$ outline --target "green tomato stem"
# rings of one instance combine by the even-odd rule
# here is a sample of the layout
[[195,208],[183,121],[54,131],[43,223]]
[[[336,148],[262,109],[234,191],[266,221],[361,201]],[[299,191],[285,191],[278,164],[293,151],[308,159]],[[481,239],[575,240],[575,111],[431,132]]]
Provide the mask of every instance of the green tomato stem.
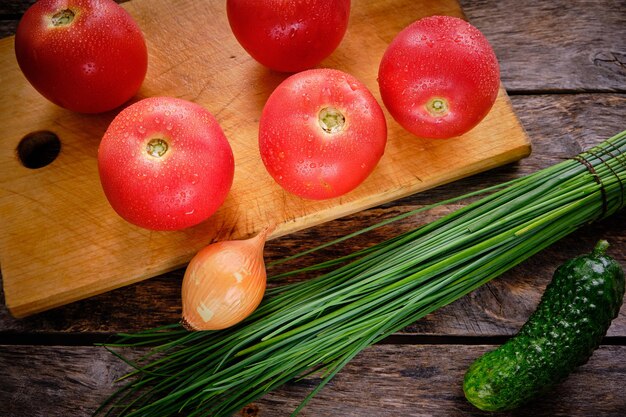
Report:
[[608,248],[610,246],[609,245],[608,241],[604,240],[603,240],[598,241],[598,242],[593,250],[593,253],[598,254],[604,254]]
[[320,110],[318,118],[320,125],[325,132],[330,134],[337,133],[343,130],[345,123],[345,116],[337,109],[333,107],[325,107]]
[[156,158],[162,157],[167,152],[169,147],[167,141],[161,138],[153,138],[147,143],[146,148],[146,152],[150,155]]
[[52,16],[51,21],[53,26],[57,27],[62,26],[66,26],[72,23],[73,19],[74,21],[75,13],[69,9],[65,9],[58,12]]
[[426,105],[426,108],[431,115],[435,117],[441,117],[447,114],[449,110],[449,106],[447,100],[438,97],[434,97],[429,100]]

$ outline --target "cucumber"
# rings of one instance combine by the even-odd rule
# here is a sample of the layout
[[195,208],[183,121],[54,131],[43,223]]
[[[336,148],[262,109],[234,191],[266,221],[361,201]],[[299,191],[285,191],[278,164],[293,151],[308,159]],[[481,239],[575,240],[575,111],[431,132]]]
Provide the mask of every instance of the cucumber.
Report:
[[483,355],[470,366],[464,377],[463,389],[467,400],[478,408],[487,411],[504,411],[513,409],[543,394],[556,384],[562,381],[577,367],[586,363],[605,335],[613,319],[617,316],[623,300],[625,288],[624,273],[619,263],[604,253],[609,244],[602,239],[596,246],[592,253],[569,260],[558,268],[546,289],[537,308],[520,330],[517,335],[498,348]]

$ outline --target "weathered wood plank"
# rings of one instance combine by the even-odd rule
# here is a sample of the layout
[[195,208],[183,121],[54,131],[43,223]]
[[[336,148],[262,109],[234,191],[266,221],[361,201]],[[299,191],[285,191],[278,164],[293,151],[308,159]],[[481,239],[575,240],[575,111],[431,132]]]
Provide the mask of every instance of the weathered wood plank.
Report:
[[[314,417],[328,416],[357,417],[368,416],[387,417],[408,416],[415,417],[438,416],[455,417],[492,415],[476,409],[465,400],[462,389],[462,377],[473,360],[494,346],[402,346],[388,345],[371,347],[353,360],[320,395],[316,397],[304,411],[300,417]],[[563,416],[623,416],[626,411],[626,402],[619,388],[611,388],[609,384],[624,380],[625,366],[617,359],[626,352],[623,347],[602,347],[588,364],[578,370],[554,391],[542,399],[510,413],[497,413],[500,417]],[[267,396],[259,405],[258,417],[287,415],[286,411],[294,409],[299,401],[314,385],[307,381],[300,385],[291,385]],[[615,363],[615,368],[609,369]]]
[[624,44],[626,37],[626,4],[623,0],[590,2],[581,0],[569,1],[534,2],[523,5],[514,0],[461,0],[460,2],[469,21],[480,29],[492,44],[500,63],[503,83],[509,92],[534,90],[553,91],[626,91],[626,50]]
[[[490,414],[477,411],[464,398],[462,391],[462,378],[469,364],[478,356],[494,346],[435,345],[376,345],[365,350],[344,368],[329,385],[322,390],[301,413],[301,417],[360,417],[367,416],[386,417],[409,416],[485,416]],[[0,414],[4,417],[42,417],[89,416],[98,405],[118,387],[111,382],[125,373],[129,368],[103,349],[91,347],[33,347],[0,346]],[[601,346],[587,364],[577,370],[551,393],[540,400],[513,413],[498,414],[504,417],[513,416],[570,416],[623,416],[626,411],[626,400],[622,394],[622,386],[626,376],[626,367],[623,362],[626,352],[625,346]],[[315,376],[296,383],[289,384],[247,407],[236,415],[262,417],[286,417],[319,381]]]
[[22,346],[18,347],[0,346],[0,410],[0,415],[9,417],[28,416],[38,417],[69,416],[89,416],[108,393],[112,392],[111,382],[128,371],[128,367],[124,364],[112,359],[110,353],[102,349],[90,347],[67,348]]

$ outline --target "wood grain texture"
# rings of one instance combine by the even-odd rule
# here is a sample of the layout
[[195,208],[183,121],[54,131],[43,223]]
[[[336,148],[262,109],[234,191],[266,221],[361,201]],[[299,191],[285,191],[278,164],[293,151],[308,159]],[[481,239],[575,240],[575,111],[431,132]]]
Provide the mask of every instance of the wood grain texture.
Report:
[[[387,417],[435,417],[490,416],[474,408],[465,400],[462,389],[462,378],[467,368],[474,359],[496,346],[480,345],[377,345],[366,349],[348,364],[303,410],[299,417],[362,417],[366,416]],[[0,405],[0,413],[4,416],[54,417],[88,417],[115,389],[114,381],[130,369],[102,348],[86,347],[29,347],[27,356],[22,347],[0,346],[0,397],[4,400]],[[626,346],[603,346],[597,350],[587,364],[579,368],[563,383],[546,396],[511,413],[498,413],[503,417],[566,417],[600,416],[609,417],[622,417],[626,411],[626,400],[622,393],[623,382],[626,378],[626,367],[621,359],[626,355]],[[314,375],[297,382],[290,383],[242,409],[236,416],[251,417],[286,417],[321,380]],[[126,351],[125,355],[137,356],[141,351]],[[29,373],[15,372],[27,368]]]
[[503,82],[509,92],[547,91],[558,92],[602,91],[607,92],[626,92],[626,50],[624,44],[626,37],[626,0],[596,1],[575,0],[570,2],[562,1],[536,2],[521,9],[515,0],[496,1],[484,0],[460,0],[464,11],[472,23],[480,29],[491,42],[501,64]]
[[[0,147],[0,227],[7,232],[0,235],[0,257],[7,305],[15,316],[21,317],[148,278],[184,265],[207,241],[246,237],[273,223],[278,226],[273,236],[277,237],[520,159],[530,152],[529,142],[503,89],[489,115],[471,132],[448,142],[417,139],[396,124],[388,114],[389,139],[384,155],[374,173],[354,191],[342,197],[318,202],[304,200],[284,192],[265,171],[257,150],[258,119],[265,100],[286,75],[269,71],[254,62],[238,45],[228,26],[223,2],[176,2],[138,0],[124,4],[145,33],[150,59],[147,77],[137,98],[161,95],[179,97],[196,102],[208,108],[217,118],[233,148],[236,169],[233,187],[226,201],[213,217],[199,226],[177,232],[152,232],[130,225],[113,212],[100,187],[96,161],[98,142],[116,112],[86,116],[66,111],[47,102],[26,83],[15,61],[11,37],[0,41],[4,106],[0,120],[6,131]],[[398,31],[417,18],[433,14],[462,15],[456,0],[437,2],[401,0],[388,7],[386,1],[355,1],[349,27],[343,43],[321,66],[341,69],[359,78],[379,99],[376,79],[379,60],[388,43]],[[38,170],[25,168],[14,153],[18,143],[28,133],[41,130],[52,130],[62,141],[61,155],[51,164]]]

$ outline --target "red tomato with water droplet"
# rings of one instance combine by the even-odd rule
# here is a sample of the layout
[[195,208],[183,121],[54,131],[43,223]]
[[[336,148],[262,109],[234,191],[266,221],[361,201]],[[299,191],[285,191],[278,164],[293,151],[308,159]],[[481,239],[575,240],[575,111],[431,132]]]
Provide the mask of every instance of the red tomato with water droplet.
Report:
[[383,103],[397,122],[416,136],[427,138],[449,138],[464,134],[477,125],[488,113],[496,100],[500,83],[499,67],[496,56],[487,39],[478,29],[461,19],[448,16],[431,16],[414,22],[399,33],[388,46],[380,63],[378,81]]
[[116,108],[134,96],[143,82],[147,69],[147,50],[142,32],[131,16],[120,6],[112,0],[40,0],[28,9],[19,23],[15,38],[15,53],[20,68],[27,79],[36,90],[53,103],[73,111],[84,113],[98,113]]
[[350,0],[299,0],[286,2],[282,0],[227,0],[227,15],[233,33],[240,44],[253,58],[263,65],[274,70],[284,72],[295,72],[314,67],[335,50],[343,38],[347,28],[350,10]]
[[270,175],[286,190],[303,198],[319,200],[341,196],[354,189],[368,177],[377,165],[384,152],[387,136],[386,121],[381,107],[367,88],[353,76],[334,69],[313,69],[294,74],[281,83],[270,96],[263,109],[259,127],[259,146],[262,159]]
[[180,99],[165,97],[143,99],[121,111],[110,124],[101,141],[98,152],[98,166],[102,187],[107,198],[114,210],[127,221],[141,227],[154,230],[177,230],[196,225],[210,217],[224,202],[232,184],[234,172],[234,160],[231,148],[222,130],[211,113],[200,105]]

